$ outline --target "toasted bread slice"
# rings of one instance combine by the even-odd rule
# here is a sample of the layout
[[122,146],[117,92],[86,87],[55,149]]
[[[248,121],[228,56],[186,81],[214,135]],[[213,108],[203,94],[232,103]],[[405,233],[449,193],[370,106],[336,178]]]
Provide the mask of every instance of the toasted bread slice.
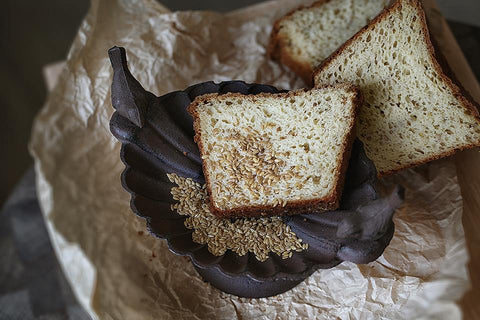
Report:
[[337,209],[343,187],[344,176],[354,136],[353,129],[357,107],[361,102],[358,90],[354,86],[340,85],[307,90],[299,90],[286,93],[272,94],[244,95],[237,93],[230,93],[221,95],[213,94],[197,97],[187,109],[194,119],[195,140],[199,147],[203,161],[203,169],[210,199],[210,210],[219,217],[247,217]]
[[271,35],[268,50],[270,57],[279,60],[300,76],[306,83],[311,84],[313,71],[325,59],[376,16],[389,4],[390,0],[320,0],[308,7],[302,7],[293,11],[275,22]]
[[375,163],[380,176],[393,173],[400,170],[453,154],[455,151],[480,145],[480,124],[479,115],[475,103],[462,94],[462,89],[446,76],[436,58],[435,52],[431,42],[424,12],[418,0],[398,0],[346,43],[323,63],[315,73],[314,80],[316,86],[346,82],[350,82],[359,86],[364,96],[364,104],[360,109],[357,125],[357,135],[364,143],[367,154]]

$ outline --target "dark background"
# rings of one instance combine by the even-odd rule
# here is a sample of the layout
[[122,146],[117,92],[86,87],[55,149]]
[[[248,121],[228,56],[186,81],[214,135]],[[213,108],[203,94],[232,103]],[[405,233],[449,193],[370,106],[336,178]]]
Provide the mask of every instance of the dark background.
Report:
[[[4,113],[0,119],[0,209],[0,296],[0,319],[88,319],[88,315],[78,305],[59,267],[51,247],[36,197],[32,164],[27,148],[32,120],[44,103],[47,95],[41,69],[48,64],[64,60],[79,26],[89,7],[89,0],[2,0],[0,16],[0,107]],[[480,0],[437,0],[477,77],[480,78]],[[161,3],[173,10],[197,10],[212,9],[223,12],[260,2],[256,0],[238,0],[234,1],[218,0],[166,0]],[[11,192],[17,183],[15,192]]]

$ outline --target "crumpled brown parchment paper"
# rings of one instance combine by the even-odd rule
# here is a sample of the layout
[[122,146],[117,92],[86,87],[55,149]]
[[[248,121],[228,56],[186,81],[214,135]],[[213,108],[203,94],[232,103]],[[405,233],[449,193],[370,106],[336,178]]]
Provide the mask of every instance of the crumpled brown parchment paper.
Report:
[[395,217],[396,231],[391,244],[376,262],[366,265],[344,263],[330,270],[320,270],[293,290],[275,297],[255,300],[236,297],[222,293],[202,281],[186,258],[173,255],[168,250],[164,241],[147,234],[144,221],[130,211],[128,193],[120,186],[120,175],[124,167],[119,158],[120,145],[109,132],[109,120],[113,111],[110,101],[111,70],[106,50],[114,45],[126,46],[131,71],[147,90],[159,95],[200,82],[237,79],[274,85],[280,88],[292,89],[305,86],[293,73],[266,58],[265,49],[273,21],[300,4],[311,2],[282,0],[265,3],[224,15],[210,12],[187,12],[171,13],[153,0],[93,0],[90,11],[81,26],[68,57],[66,66],[46,105],[35,121],[30,147],[35,160],[39,197],[55,250],[76,295],[93,318],[108,319],[370,319],[459,319],[462,313],[455,303],[468,288],[467,255],[461,218],[462,200],[453,161],[448,159],[435,162],[417,169],[405,171],[382,182],[387,187],[395,182],[407,186],[406,201]]

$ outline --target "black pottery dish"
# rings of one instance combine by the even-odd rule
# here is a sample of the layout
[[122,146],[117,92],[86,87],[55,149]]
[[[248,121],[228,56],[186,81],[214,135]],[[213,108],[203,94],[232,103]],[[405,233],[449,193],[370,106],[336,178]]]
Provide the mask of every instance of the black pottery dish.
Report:
[[272,296],[291,289],[318,269],[332,268],[343,261],[358,263],[368,263],[378,258],[388,245],[394,233],[393,214],[403,200],[403,189],[397,186],[388,197],[380,198],[375,188],[376,170],[373,164],[366,156],[360,141],[354,143],[340,208],[335,211],[283,217],[283,221],[309,246],[305,251],[293,253],[290,258],[284,259],[272,252],[266,261],[261,262],[251,253],[241,256],[230,250],[222,256],[215,256],[209,252],[206,244],[195,243],[192,239],[192,230],[185,227],[184,222],[187,217],[171,209],[171,204],[175,203],[170,192],[175,185],[167,178],[166,173],[171,173],[203,183],[202,161],[193,137],[192,119],[186,109],[196,96],[211,93],[238,92],[244,94],[270,93],[283,92],[271,86],[258,84],[247,84],[241,81],[228,81],[219,83],[207,82],[194,85],[182,91],[177,91],[158,97],[144,89],[128,70],[125,49],[113,46],[108,52],[114,72],[112,88],[112,104],[116,111],[110,121],[111,132],[122,144],[120,156],[125,166],[121,179],[123,187],[131,194],[131,207],[134,213],[146,219],[149,232],[167,241],[169,249],[175,254],[188,256],[198,272],[206,281],[225,292],[239,296],[255,298]]

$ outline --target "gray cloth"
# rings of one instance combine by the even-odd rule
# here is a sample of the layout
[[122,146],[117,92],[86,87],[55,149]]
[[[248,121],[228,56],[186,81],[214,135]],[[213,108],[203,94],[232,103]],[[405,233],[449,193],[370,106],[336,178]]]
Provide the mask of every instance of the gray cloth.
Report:
[[20,319],[24,320],[35,319],[89,319],[88,315],[78,304],[61,270],[50,242],[37,199],[35,187],[35,181],[33,167],[23,176],[0,213],[0,319]]

